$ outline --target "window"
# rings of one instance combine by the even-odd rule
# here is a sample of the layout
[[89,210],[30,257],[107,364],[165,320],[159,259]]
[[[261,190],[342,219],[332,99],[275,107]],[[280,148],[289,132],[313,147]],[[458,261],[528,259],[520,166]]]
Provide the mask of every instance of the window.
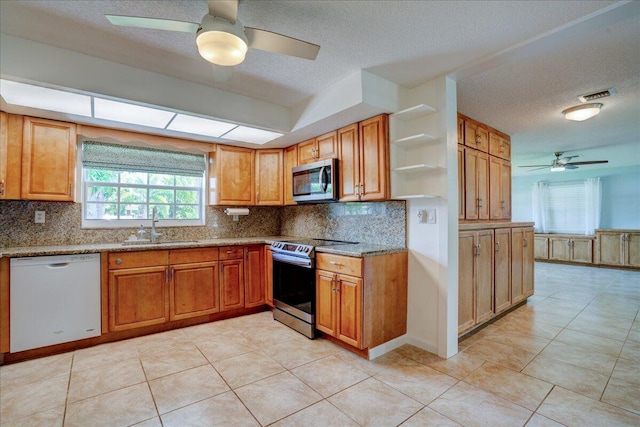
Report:
[[600,178],[590,178],[586,180],[559,182],[537,182],[534,187],[534,219],[536,232],[578,234],[592,235],[599,225],[601,192]]
[[137,227],[145,223],[140,220],[150,220],[153,207],[157,208],[159,221],[158,226],[204,225],[204,175],[205,165],[204,156],[193,154],[92,142],[83,142],[82,156],[83,202],[83,228],[112,227]]

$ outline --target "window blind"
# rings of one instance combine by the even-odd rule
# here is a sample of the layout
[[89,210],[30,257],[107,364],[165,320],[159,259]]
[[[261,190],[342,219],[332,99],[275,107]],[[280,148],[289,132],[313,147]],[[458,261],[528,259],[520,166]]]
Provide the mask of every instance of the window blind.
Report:
[[546,199],[548,210],[548,232],[555,233],[584,234],[586,226],[585,223],[585,208],[586,210],[584,183],[583,181],[569,181],[571,182],[549,183]]
[[82,161],[83,167],[88,168],[124,171],[152,173],[202,177],[206,168],[205,155],[178,152],[172,151],[105,143],[93,141],[84,141],[82,145]]

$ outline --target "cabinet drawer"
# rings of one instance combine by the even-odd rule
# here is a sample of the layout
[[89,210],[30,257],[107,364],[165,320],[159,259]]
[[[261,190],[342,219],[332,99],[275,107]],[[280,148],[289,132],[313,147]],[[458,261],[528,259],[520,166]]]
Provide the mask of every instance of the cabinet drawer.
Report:
[[332,254],[322,253],[316,253],[316,268],[319,270],[324,270],[358,277],[362,277],[362,258],[358,258]]
[[218,248],[195,248],[191,249],[174,249],[169,252],[169,264],[180,264],[200,262],[217,261],[218,259]]
[[219,259],[221,260],[238,259],[242,259],[244,256],[244,246],[224,246],[219,248]]
[[164,250],[157,251],[141,251],[133,252],[109,253],[108,258],[108,268],[111,270],[144,267],[163,266],[168,264],[168,251]]

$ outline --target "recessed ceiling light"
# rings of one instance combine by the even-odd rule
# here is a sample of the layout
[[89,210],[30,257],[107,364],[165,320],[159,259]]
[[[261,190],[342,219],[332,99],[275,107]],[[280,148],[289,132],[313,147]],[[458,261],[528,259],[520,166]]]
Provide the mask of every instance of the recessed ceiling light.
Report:
[[94,117],[98,119],[103,119],[158,128],[165,128],[169,122],[175,115],[173,112],[116,101],[99,98],[94,98]]
[[8,104],[58,112],[68,114],[78,115],[91,117],[91,97],[86,95],[79,94],[37,86],[1,79],[0,82],[0,94]]
[[200,135],[204,135],[218,137],[228,132],[238,125],[203,118],[184,114],[177,114],[173,121],[165,129]]
[[225,139],[239,141],[262,145],[283,135],[284,134],[275,132],[252,128],[241,126],[237,127],[221,137]]

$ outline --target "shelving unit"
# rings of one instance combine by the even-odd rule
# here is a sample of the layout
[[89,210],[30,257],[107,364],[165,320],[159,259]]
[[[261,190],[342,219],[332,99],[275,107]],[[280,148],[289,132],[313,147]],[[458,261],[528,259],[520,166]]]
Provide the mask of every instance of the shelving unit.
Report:
[[443,198],[438,193],[443,168],[434,162],[439,163],[441,149],[438,143],[441,139],[434,133],[430,133],[436,120],[427,117],[438,112],[435,108],[429,105],[421,103],[402,110],[390,115],[391,145],[391,194],[392,198],[404,200],[430,198]]

